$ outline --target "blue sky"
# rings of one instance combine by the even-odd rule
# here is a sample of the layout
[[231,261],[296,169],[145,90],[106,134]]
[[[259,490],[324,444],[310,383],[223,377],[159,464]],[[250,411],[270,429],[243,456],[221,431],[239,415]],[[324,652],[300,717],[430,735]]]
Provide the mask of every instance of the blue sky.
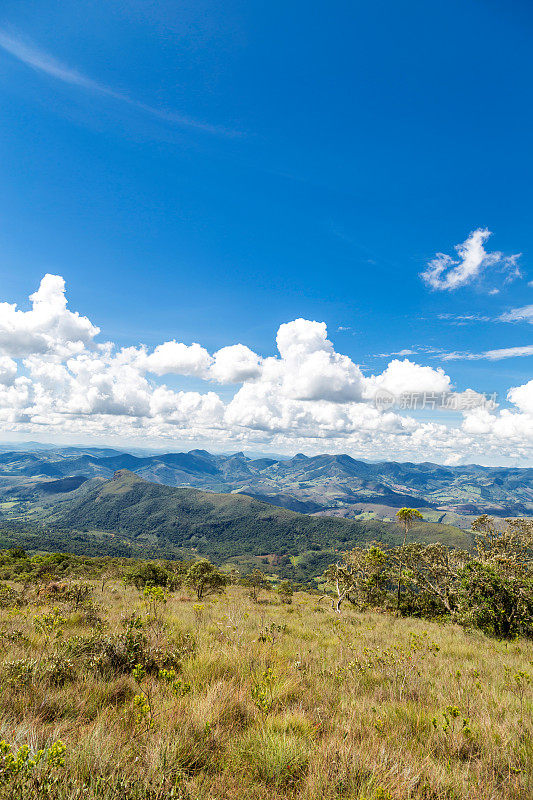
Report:
[[[533,10],[528,2],[489,0],[429,2],[319,3],[193,2],[33,2],[4,0],[0,14],[0,100],[4,115],[0,133],[0,299],[27,311],[29,297],[46,273],[64,277],[68,304],[102,331],[93,341],[148,348],[173,340],[189,346],[196,341],[210,353],[240,343],[263,358],[279,356],[275,336],[280,325],[299,319],[325,323],[335,353],[348,356],[366,377],[383,373],[394,357],[446,372],[455,391],[497,392],[500,407],[521,416],[499,429],[479,423],[490,443],[479,451],[454,439],[441,458],[497,460],[501,440],[533,436],[533,389],[522,390],[518,406],[506,393],[531,381],[532,355],[512,355],[516,348],[533,348],[533,287],[531,210],[532,36]],[[5,413],[4,435],[51,439],[63,429],[51,400],[49,419],[34,399],[21,415]],[[237,380],[205,386],[205,373],[175,369],[147,379],[172,391],[214,392],[228,402],[243,384]],[[227,442],[293,449],[287,430],[239,418]],[[150,441],[219,441],[212,429],[188,423],[171,434],[145,430]],[[483,257],[468,277],[455,247],[482,230]],[[95,406],[68,435],[111,437]],[[448,285],[445,278],[456,265],[446,261],[434,282],[421,276],[439,251],[459,263],[457,286]],[[31,351],[16,357],[18,379],[36,381]],[[328,443],[300,430],[293,447],[326,450]],[[368,456],[368,446],[350,437],[329,444]],[[329,398],[295,393],[294,401],[359,402],[357,396]],[[386,457],[401,457],[403,446],[391,440],[379,450]],[[462,415],[451,415],[444,425],[462,426]],[[529,451],[520,450],[520,463],[529,462]],[[71,421],[74,406],[59,412]],[[132,441],[132,431],[123,429],[123,441]],[[416,419],[434,419],[428,409]]]

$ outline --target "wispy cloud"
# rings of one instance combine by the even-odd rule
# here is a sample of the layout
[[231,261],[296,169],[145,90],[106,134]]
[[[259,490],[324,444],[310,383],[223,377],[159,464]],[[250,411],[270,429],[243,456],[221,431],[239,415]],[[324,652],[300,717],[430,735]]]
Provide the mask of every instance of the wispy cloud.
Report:
[[202,132],[221,136],[232,137],[240,136],[239,132],[191,118],[173,111],[159,108],[146,104],[95,80],[56,59],[56,58],[23,40],[0,29],[0,48],[28,67],[69,85],[104,96],[108,97],[137,109],[142,112],[177,126],[195,129]]
[[481,353],[458,352],[444,353],[439,357],[446,361],[457,360],[482,360],[497,361],[510,358],[520,357],[524,357],[533,355],[533,345],[521,346],[489,350]]
[[428,262],[426,270],[420,274],[425,283],[434,290],[453,290],[470,283],[477,279],[487,267],[496,266],[507,273],[507,279],[513,279],[520,276],[520,271],[517,263],[521,253],[507,256],[498,251],[488,253],[483,246],[492,233],[487,229],[478,228],[472,232],[464,242],[455,246],[458,258],[442,253],[437,253],[435,257]]
[[498,319],[504,322],[516,322],[525,321],[533,324],[533,305],[529,305],[523,307],[512,309],[508,312],[503,313]]
[[493,318],[485,315],[475,314],[468,314],[464,315],[460,314],[445,313],[437,314],[437,318],[441,320],[448,321],[453,324],[459,325],[463,325],[478,322],[488,322],[493,321]]

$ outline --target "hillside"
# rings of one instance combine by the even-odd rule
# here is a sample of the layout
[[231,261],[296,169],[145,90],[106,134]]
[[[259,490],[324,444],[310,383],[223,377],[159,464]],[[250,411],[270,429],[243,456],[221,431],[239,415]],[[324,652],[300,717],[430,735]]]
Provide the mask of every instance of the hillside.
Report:
[[127,469],[148,481],[170,486],[194,488],[222,493],[242,492],[279,506],[306,513],[338,514],[352,518],[365,517],[392,519],[397,508],[406,505],[423,509],[429,521],[451,522],[467,529],[475,516],[485,512],[499,517],[529,515],[533,512],[533,469],[483,467],[475,465],[450,467],[430,463],[366,462],[343,455],[326,454],[310,457],[299,454],[290,459],[268,458],[249,458],[242,453],[216,455],[203,450],[192,450],[186,453],[164,453],[141,455],[95,448],[60,448],[27,452],[16,451],[0,453],[0,500],[25,500],[42,495],[42,484],[67,478],[111,478],[116,470]]
[[[376,520],[363,521],[305,515],[272,505],[241,494],[219,494],[191,489],[178,489],[144,481],[132,472],[120,470],[112,480],[94,479],[86,482],[27,519],[45,526],[46,549],[65,548],[76,552],[123,555],[178,556],[186,554],[202,554],[220,563],[232,562],[242,564],[264,561],[276,572],[301,580],[320,574],[336,550],[345,550],[356,544],[377,540],[391,544],[397,542],[401,530],[396,526]],[[463,546],[469,546],[470,536],[451,526],[422,523],[413,530],[412,539],[438,541]]]
[[392,616],[385,612],[359,613],[350,604],[337,616],[323,597],[296,591],[289,605],[274,591],[263,590],[255,603],[244,588],[233,585],[200,603],[185,587],[149,604],[140,592],[118,579],[88,581],[82,571],[85,600],[79,606],[75,599],[80,582],[63,580],[63,591],[47,597],[34,591],[21,598],[16,590],[5,589],[1,608],[3,690],[0,695],[4,739],[22,761],[41,747],[46,755],[38,770],[5,770],[0,778],[1,797],[16,800],[199,800],[499,800],[530,800],[533,772],[530,675],[533,656],[532,641],[501,642],[452,624]]

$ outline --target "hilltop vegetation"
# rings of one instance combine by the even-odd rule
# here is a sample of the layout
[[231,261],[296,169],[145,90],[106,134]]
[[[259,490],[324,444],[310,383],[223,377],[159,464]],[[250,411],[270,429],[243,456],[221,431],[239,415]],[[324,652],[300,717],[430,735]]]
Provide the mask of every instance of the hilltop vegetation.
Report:
[[[4,739],[0,743],[0,796],[15,800],[89,798],[104,800],[197,800],[201,798],[335,800],[529,800],[533,776],[533,523],[523,519],[500,531],[484,516],[476,522],[473,552],[404,541],[395,547],[373,544],[348,550],[324,571],[320,591],[306,592],[284,580],[272,580],[256,569],[246,574],[222,571],[205,559],[153,561],[40,553],[30,556],[20,547],[0,552],[0,709]],[[407,535],[419,512],[404,507],[399,515]]]
[[[19,582],[4,586],[0,602],[2,742],[0,746],[0,794],[14,800],[90,798],[105,800],[227,799],[232,800],[344,800],[529,800],[533,776],[531,680],[533,645],[524,639],[505,644],[456,625],[358,611],[350,604],[339,617],[321,596],[298,592],[290,596],[260,587],[254,601],[251,589],[234,584],[199,601],[186,580],[175,593],[149,584],[138,589],[114,577],[100,578],[113,562],[56,556],[37,556],[27,574],[40,562],[44,572],[29,579],[25,592]],[[64,575],[85,571],[85,578],[47,583],[53,568]],[[3,572],[26,559],[20,551],[3,555]],[[115,562],[114,567],[130,572],[135,565]]]
[[[22,544],[30,549],[60,549],[85,554],[179,558],[202,555],[221,564],[228,563],[243,567],[261,564],[264,569],[298,581],[306,581],[321,574],[336,552],[376,540],[393,546],[401,535],[397,526],[374,520],[349,520],[333,517],[318,517],[301,514],[254,499],[243,494],[220,494],[192,489],[178,489],[144,481],[129,471],[121,470],[111,480],[93,479],[49,505],[20,518],[16,538],[10,538],[8,520],[4,522],[4,535],[0,530],[0,541],[3,545]],[[413,541],[439,541],[447,545],[469,547],[472,540],[469,534],[452,526],[422,523],[412,531]],[[25,529],[22,520],[37,529]]]

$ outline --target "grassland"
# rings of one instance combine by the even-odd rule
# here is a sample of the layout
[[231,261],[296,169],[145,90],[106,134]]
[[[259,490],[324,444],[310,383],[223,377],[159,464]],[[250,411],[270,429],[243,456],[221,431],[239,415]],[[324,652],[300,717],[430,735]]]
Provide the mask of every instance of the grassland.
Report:
[[17,605],[4,598],[0,616],[1,735],[16,756],[28,744],[20,759],[28,763],[39,748],[45,751],[39,764],[9,771],[0,753],[0,797],[89,798],[139,800],[278,799],[445,800],[531,800],[533,781],[533,731],[532,704],[533,642],[520,640],[505,644],[455,626],[378,613],[332,612],[328,598],[297,592],[289,606],[273,592],[263,591],[256,603],[241,586],[229,586],[225,594],[197,603],[182,589],[168,596],[160,591],[150,598],[120,582],[94,585],[92,599],[59,590],[50,596],[31,590],[28,603]]

